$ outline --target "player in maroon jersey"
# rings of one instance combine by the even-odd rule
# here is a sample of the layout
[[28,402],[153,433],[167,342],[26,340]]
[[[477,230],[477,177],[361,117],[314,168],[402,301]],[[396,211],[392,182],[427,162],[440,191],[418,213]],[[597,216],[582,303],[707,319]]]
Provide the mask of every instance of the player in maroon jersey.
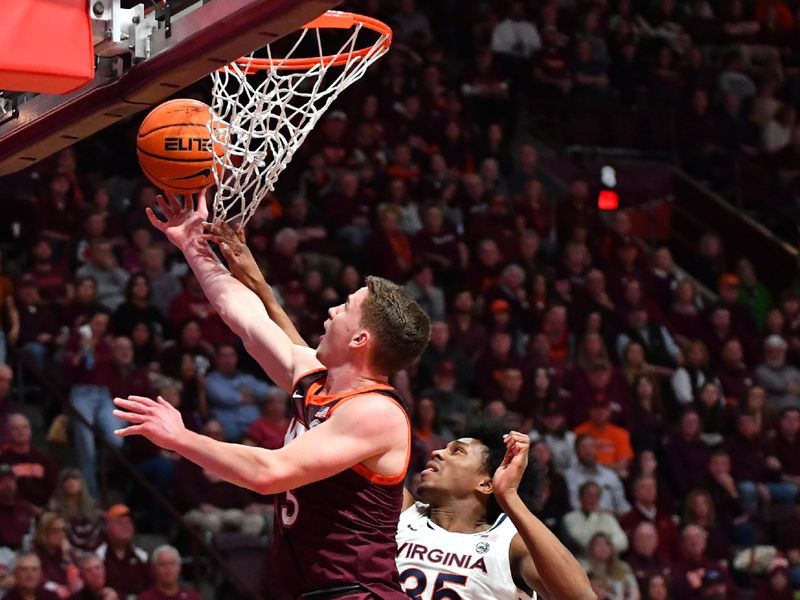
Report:
[[[592,600],[596,597],[581,566],[564,546],[530,510],[540,492],[540,469],[536,463],[528,461],[529,436],[515,432],[507,432],[502,422],[478,420],[471,422],[463,438],[433,453],[433,458],[420,486],[419,495],[425,502],[425,515],[435,526],[398,530],[398,566],[402,566],[408,596],[415,598],[460,598],[465,600],[504,599],[515,584],[524,596],[525,590],[543,593],[548,599]],[[456,574],[451,563],[446,570],[438,570],[438,580],[451,584],[463,583],[458,589],[428,589],[430,584],[435,588],[434,576],[427,582],[424,574],[403,559],[409,555],[417,556],[423,544],[430,539],[444,543],[444,537],[452,537],[461,553],[451,559],[457,563],[469,555],[471,548],[462,534],[471,529],[478,537],[485,528],[493,529],[486,537],[496,537],[499,528],[510,531],[508,548],[501,548],[507,556],[492,564],[491,553],[476,555],[481,564],[491,566],[484,572],[476,571],[478,584]],[[225,244],[225,256],[234,275],[258,294],[272,319],[298,344],[306,344],[289,318],[275,299],[245,243],[243,232],[235,232],[229,227],[221,225],[211,237],[217,243]],[[409,516],[415,503],[411,494],[405,491],[403,516]],[[430,546],[431,555],[441,562],[444,555],[440,547]],[[342,550],[333,548],[334,557]],[[312,374],[308,381],[314,386]]]
[[[269,315],[258,296],[229,273],[212,251],[203,232],[208,212],[203,192],[196,198],[187,195],[183,207],[173,195],[158,200],[167,221],[160,221],[149,208],[147,217],[181,250],[215,309],[275,383],[293,394],[294,414],[284,447],[274,451],[240,445],[222,443],[185,429],[179,412],[161,398],[128,397],[115,399],[117,416],[130,423],[118,435],[143,435],[158,445],[178,453],[225,480],[261,493],[277,495],[274,571],[280,575],[279,599],[404,600],[395,564],[395,534],[403,497],[403,483],[410,451],[410,425],[403,402],[388,384],[389,375],[416,360],[428,342],[430,327],[427,316],[400,287],[380,278],[368,278],[367,286],[350,295],[346,303],[331,309],[317,350],[294,342]],[[231,250],[227,244],[220,245],[224,255]]]

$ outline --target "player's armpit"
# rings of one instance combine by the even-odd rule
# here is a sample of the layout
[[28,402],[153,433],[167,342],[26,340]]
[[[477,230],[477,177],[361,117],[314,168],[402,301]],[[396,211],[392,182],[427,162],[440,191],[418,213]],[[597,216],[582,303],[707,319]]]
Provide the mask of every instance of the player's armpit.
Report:
[[366,394],[355,397],[338,407],[333,416],[323,423],[312,428],[282,448],[270,453],[256,477],[258,492],[265,494],[271,494],[295,488],[328,478],[355,466],[361,464],[380,475],[391,477],[403,472],[406,468],[409,445],[409,429],[407,417],[401,407],[383,394]]
[[402,511],[406,510],[415,504],[415,500],[413,496],[406,487],[403,491],[403,500]]

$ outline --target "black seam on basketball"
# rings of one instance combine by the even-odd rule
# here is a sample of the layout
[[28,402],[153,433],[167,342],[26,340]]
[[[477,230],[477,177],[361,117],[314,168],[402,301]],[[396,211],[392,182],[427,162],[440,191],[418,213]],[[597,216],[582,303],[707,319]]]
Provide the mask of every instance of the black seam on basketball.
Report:
[[205,168],[188,175],[182,177],[178,177],[171,180],[172,181],[181,181],[191,179],[197,177],[207,177],[212,174],[211,168]]
[[143,171],[148,177],[151,181],[154,184],[161,189],[168,191],[171,189],[182,190],[180,191],[195,190],[199,189],[203,186],[191,186],[185,187],[183,186],[173,185],[168,181],[165,180],[163,181],[158,177],[154,174],[146,169],[145,167],[140,165]]
[[204,162],[213,160],[213,155],[209,150],[209,157],[207,158],[190,159],[165,156],[154,154],[143,149],[137,144],[137,151],[149,157],[166,161],[171,162],[196,162]]
[[140,131],[136,137],[140,139],[145,137],[156,131],[172,127],[185,127],[189,126],[200,127],[207,131],[208,131],[208,127],[206,124],[192,123],[172,123],[164,125],[158,126],[144,133]]

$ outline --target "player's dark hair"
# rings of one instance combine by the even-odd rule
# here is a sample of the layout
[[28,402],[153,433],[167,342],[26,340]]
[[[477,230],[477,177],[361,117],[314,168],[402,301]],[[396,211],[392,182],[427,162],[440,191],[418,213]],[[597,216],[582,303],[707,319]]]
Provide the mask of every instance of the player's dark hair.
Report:
[[368,294],[362,305],[361,325],[375,337],[370,358],[373,366],[385,374],[390,375],[408,366],[423,352],[430,338],[430,320],[414,299],[401,287],[385,279],[369,275],[366,279]]
[[[493,476],[502,463],[506,452],[506,446],[502,436],[509,432],[509,427],[503,421],[478,417],[468,423],[463,435],[480,441],[486,447],[483,466],[488,476]],[[541,495],[545,474],[545,467],[536,461],[531,452],[528,458],[528,464],[518,488],[518,493],[523,502],[533,513],[540,508],[541,500]],[[491,523],[495,521],[502,511],[494,496],[492,496],[487,507],[487,522]]]

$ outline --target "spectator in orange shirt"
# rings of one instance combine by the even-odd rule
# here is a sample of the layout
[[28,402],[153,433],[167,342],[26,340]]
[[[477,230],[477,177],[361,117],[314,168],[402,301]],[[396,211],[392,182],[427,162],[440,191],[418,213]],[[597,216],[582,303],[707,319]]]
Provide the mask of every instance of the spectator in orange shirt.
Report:
[[588,434],[597,441],[597,463],[614,469],[622,479],[627,477],[629,464],[634,455],[630,442],[629,433],[623,428],[610,423],[611,410],[609,400],[605,397],[594,397],[589,410],[589,419],[574,429],[576,435]]

